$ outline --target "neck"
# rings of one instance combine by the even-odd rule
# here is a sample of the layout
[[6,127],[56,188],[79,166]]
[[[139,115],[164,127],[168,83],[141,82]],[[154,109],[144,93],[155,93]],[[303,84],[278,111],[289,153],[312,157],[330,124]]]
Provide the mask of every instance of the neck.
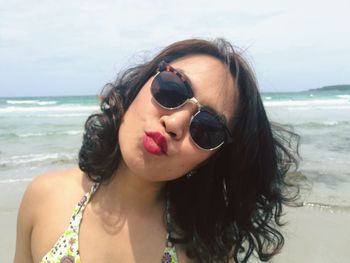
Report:
[[115,210],[124,214],[136,213],[139,214],[145,214],[152,213],[155,209],[164,208],[164,194],[163,192],[164,182],[153,182],[146,180],[140,176],[133,174],[123,162],[121,162],[116,172],[111,180],[108,184],[100,186],[103,193],[101,193],[103,202],[102,204],[107,206],[110,210]]

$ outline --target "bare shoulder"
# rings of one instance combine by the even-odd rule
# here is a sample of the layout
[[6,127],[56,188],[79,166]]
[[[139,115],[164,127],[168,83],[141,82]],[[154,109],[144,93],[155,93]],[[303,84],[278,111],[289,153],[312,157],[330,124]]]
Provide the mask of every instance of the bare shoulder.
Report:
[[34,214],[39,211],[43,209],[47,210],[46,204],[50,204],[48,206],[57,205],[64,200],[67,202],[76,195],[80,195],[85,192],[83,191],[88,189],[89,181],[79,169],[74,167],[66,170],[57,171],[53,171],[42,174],[34,178],[33,180],[28,186],[23,196],[22,203],[26,204],[30,204],[31,210]]
[[[19,210],[17,220],[17,228],[16,249],[15,262],[31,262],[35,256],[36,251],[41,250],[32,240],[39,240],[34,236],[38,237],[41,235],[42,240],[50,241],[56,238],[60,231],[65,228],[69,220],[71,212],[75,205],[84,193],[88,190],[92,183],[79,168],[75,167],[65,170],[48,172],[34,178],[27,188],[23,196]],[[51,227],[50,231],[44,228],[45,224]]]
[[71,184],[77,184],[81,183],[84,179],[84,173],[77,167],[72,167],[64,170],[50,171],[45,173],[37,176],[33,180],[30,184],[29,187],[33,186],[34,187],[44,187],[47,189],[52,190],[53,183],[66,184],[67,186]]
[[[81,170],[77,166],[69,169],[57,171],[53,171],[47,172],[36,177],[33,180],[28,186],[25,195],[29,195],[31,197],[45,196],[46,198],[53,197],[57,194],[63,194],[68,191],[75,190],[81,187],[85,188],[89,185],[89,181]],[[61,191],[64,189],[66,191]]]
[[92,183],[82,171],[78,168],[74,167],[66,170],[48,172],[38,176],[30,183],[23,197],[22,203],[30,207],[33,219],[33,224],[40,223],[44,218],[44,221],[50,220],[51,216],[57,218],[61,216],[69,220],[71,212],[74,207],[83,195],[88,191],[92,184]]

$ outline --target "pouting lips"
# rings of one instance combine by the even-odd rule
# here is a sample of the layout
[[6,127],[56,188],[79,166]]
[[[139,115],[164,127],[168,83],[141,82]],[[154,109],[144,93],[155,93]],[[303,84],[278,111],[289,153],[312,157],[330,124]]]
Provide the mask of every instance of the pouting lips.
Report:
[[162,153],[167,154],[168,148],[167,142],[165,138],[161,133],[157,132],[146,132],[146,136],[150,137],[158,146],[161,149]]

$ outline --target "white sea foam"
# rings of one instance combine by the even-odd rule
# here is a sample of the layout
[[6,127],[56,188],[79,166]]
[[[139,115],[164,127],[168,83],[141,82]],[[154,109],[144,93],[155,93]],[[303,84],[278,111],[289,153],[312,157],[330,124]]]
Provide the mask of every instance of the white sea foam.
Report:
[[67,153],[45,153],[41,154],[17,155],[13,156],[0,160],[0,166],[6,166],[10,165],[10,166],[22,164],[26,164],[42,162],[51,161],[64,161],[73,160],[76,155],[77,154]]
[[48,114],[34,115],[37,117],[60,117],[58,118],[67,117],[84,117],[88,116],[91,112],[89,111],[88,113],[88,111],[84,113],[68,113],[52,114]]
[[[77,117],[86,117],[95,112],[96,111],[85,111],[87,112],[75,113],[53,113],[39,112],[35,112],[31,113],[31,112],[22,113],[18,116],[22,117],[26,117],[41,118],[45,118],[50,117],[54,118]],[[1,116],[1,111],[0,113],[0,118]]]
[[49,134],[47,133],[37,132],[39,133],[31,133],[19,134],[15,134],[15,136],[26,138],[27,137],[36,137],[45,136]]
[[19,134],[15,134],[19,137],[25,138],[30,137],[39,137],[43,136],[60,135],[75,135],[82,134],[82,130],[70,130],[68,131],[63,131],[47,132],[29,133]]
[[350,95],[337,95],[336,97],[344,99],[350,99]]
[[346,99],[318,99],[311,99],[309,100],[288,100],[270,101],[266,101],[265,100],[264,105],[268,107],[286,107],[284,106],[291,107],[323,107],[336,106],[334,107],[343,106],[349,106],[350,108],[350,101]]
[[326,126],[333,126],[338,125],[338,122],[336,121],[323,121],[322,124]]
[[37,100],[6,100],[6,103],[9,104],[34,104],[39,101]]
[[0,108],[0,114],[3,113],[23,113],[38,112],[42,112],[47,113],[45,112],[51,113],[55,112],[64,113],[70,113],[70,112],[75,114],[78,112],[92,112],[97,110],[100,108],[97,106],[90,106],[70,105],[61,105],[63,106],[35,107],[19,107],[11,106],[3,108]]
[[265,96],[264,99],[267,100],[271,100],[273,98],[269,96]]
[[309,121],[305,122],[299,122],[301,123],[295,122],[294,124],[290,124],[292,125],[300,127],[318,128],[329,127],[338,126],[342,125],[343,126],[348,126],[350,123],[350,122],[346,121],[318,121],[320,122],[314,121]]
[[9,104],[27,104],[44,105],[53,105],[57,104],[57,101],[48,101],[32,100],[6,100],[6,103]]
[[40,101],[36,104],[41,105],[54,105],[58,103],[55,101]]
[[29,182],[33,180],[30,178],[18,178],[16,179],[6,179],[0,180],[0,184],[16,183],[25,182]]
[[64,134],[71,135],[77,135],[82,133],[84,131],[80,130],[71,130],[73,131],[68,131],[64,132]]
[[322,110],[348,110],[350,109],[350,105],[338,106],[334,105],[326,106],[319,106],[315,105],[317,106],[313,106],[305,107],[307,106],[299,107],[298,106],[290,107],[286,108],[290,111],[298,111],[319,109]]

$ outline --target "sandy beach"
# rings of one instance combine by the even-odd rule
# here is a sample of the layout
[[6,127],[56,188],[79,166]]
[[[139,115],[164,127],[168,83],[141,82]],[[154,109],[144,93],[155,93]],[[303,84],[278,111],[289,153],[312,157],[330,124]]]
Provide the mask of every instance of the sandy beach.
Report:
[[349,262],[350,226],[348,226],[350,221],[350,212],[341,210],[317,207],[307,207],[291,208],[287,209],[287,214],[286,219],[290,222],[285,227],[283,232],[285,233],[286,243],[281,253],[274,258],[273,263],[327,263],[344,263]]
[[[306,206],[298,208],[287,208],[286,213],[285,220],[289,222],[283,229],[286,239],[286,243],[281,253],[274,258],[271,262],[276,263],[331,263],[344,263],[348,262],[348,252],[350,241],[350,228],[348,225],[350,221],[350,212],[338,209],[326,208],[315,206]],[[0,241],[0,247],[1,263],[12,263],[15,247],[15,239],[17,206],[0,211],[0,230],[2,234]],[[260,262],[254,259],[250,262]]]
[[13,261],[13,259],[15,248],[16,221],[17,211],[1,211],[0,214],[0,230],[2,234],[0,241],[0,261],[6,263],[14,262]]
[[16,189],[11,189],[12,184],[0,184],[0,201],[1,199],[0,208],[0,230],[2,234],[0,238],[0,263],[6,263],[13,262],[13,258],[15,250],[16,232],[16,223],[18,210],[20,203],[21,198],[29,181],[16,184]]

